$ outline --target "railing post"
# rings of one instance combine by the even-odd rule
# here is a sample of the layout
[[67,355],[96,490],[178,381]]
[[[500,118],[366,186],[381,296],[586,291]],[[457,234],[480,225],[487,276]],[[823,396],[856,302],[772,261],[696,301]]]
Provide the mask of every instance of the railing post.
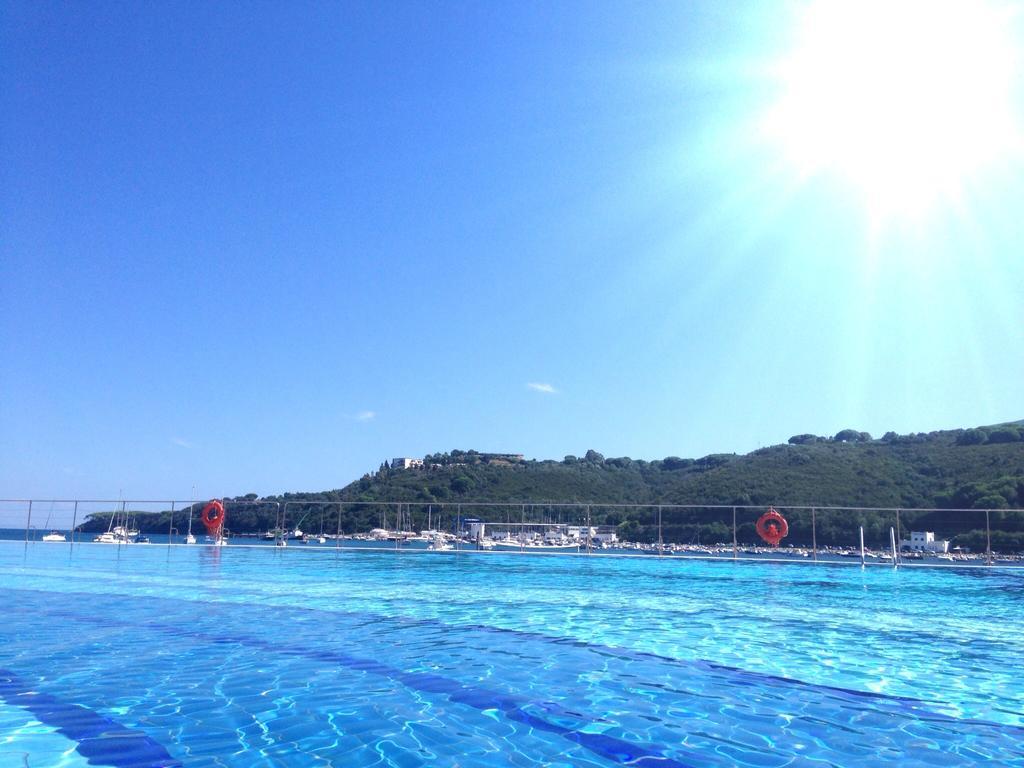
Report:
[[340,548],[341,534],[341,524],[342,506],[339,502],[339,507],[337,515],[337,523],[336,544],[336,548]]
[[733,521],[732,525],[733,543],[733,559],[738,560],[737,524],[737,509],[734,505],[732,508]]
[[590,505],[587,505],[586,526],[587,524],[586,551],[587,555],[591,554],[591,509]]
[[521,507],[521,525],[519,538],[520,544],[520,552],[523,553],[525,552],[525,507],[525,503]]
[[171,503],[170,518],[168,536],[168,547],[172,542],[172,536],[174,517],[175,503],[172,499]]
[[862,568],[864,568],[866,563],[865,549],[864,542],[864,531],[863,526],[859,526],[860,546],[860,553]]
[[73,522],[71,532],[71,544],[75,543],[75,535],[77,524],[77,513],[78,503],[77,499],[74,503]]
[[813,561],[817,562],[816,532],[816,508],[812,507],[811,511],[812,519],[812,553]]
[[29,540],[29,532],[31,527],[32,507],[33,501],[29,500],[27,515],[27,519],[25,533],[25,540],[27,544]]
[[[896,541],[899,542],[902,540],[901,523],[900,509],[898,507],[896,510]],[[899,556],[899,550],[897,549],[895,556],[898,560]]]
[[893,563],[894,570],[899,567],[897,558],[897,554],[895,532],[894,528],[890,527],[890,537],[892,553]]
[[991,534],[990,529],[990,512],[987,508],[985,512],[986,518],[986,564],[990,566],[992,565]]
[[658,553],[659,557],[663,557],[663,540],[662,517],[662,507],[660,504],[658,507]]

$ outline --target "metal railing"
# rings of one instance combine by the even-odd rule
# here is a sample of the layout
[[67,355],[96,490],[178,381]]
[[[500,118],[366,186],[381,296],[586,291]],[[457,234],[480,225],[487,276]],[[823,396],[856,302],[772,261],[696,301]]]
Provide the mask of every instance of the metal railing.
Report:
[[[788,533],[777,548],[770,546],[757,535],[757,522],[769,505],[646,504],[612,504],[576,502],[365,502],[291,499],[287,500],[227,499],[227,529],[231,543],[281,544],[301,536],[311,548],[362,549],[386,548],[401,551],[426,551],[430,548],[465,551],[745,559],[900,565],[973,565],[1024,567],[1024,510],[855,507],[772,504],[787,519]],[[189,530],[202,534],[199,516],[205,502],[150,499],[0,499],[0,538],[40,542],[46,530],[60,531],[71,544],[91,542],[94,533],[118,520],[153,537],[153,543],[182,544]],[[938,544],[923,534],[933,532]]]

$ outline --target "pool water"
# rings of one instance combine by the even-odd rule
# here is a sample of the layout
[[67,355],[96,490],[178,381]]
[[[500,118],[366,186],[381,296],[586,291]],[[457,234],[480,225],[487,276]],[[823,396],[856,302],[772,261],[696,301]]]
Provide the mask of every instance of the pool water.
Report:
[[3,620],[0,624],[0,766],[610,766],[965,765],[986,762],[1024,766],[1024,573],[1006,569],[866,569],[847,566],[485,554],[373,552],[197,546],[111,546],[0,542]]

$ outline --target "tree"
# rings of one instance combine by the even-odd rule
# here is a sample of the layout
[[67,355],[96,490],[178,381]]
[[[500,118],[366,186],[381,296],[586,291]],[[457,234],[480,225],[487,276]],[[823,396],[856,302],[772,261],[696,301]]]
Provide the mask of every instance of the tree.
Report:
[[586,452],[584,459],[585,461],[593,463],[603,463],[605,460],[604,456],[600,453],[592,449],[591,449]]
[[735,454],[710,454],[693,462],[698,466],[705,469],[710,469],[722,466],[731,462],[736,459]]
[[1021,436],[1017,429],[1010,427],[993,429],[988,435],[988,443],[994,444],[999,443],[1007,443],[1018,442],[1021,440]]
[[986,433],[980,429],[974,428],[966,430],[959,435],[956,440],[956,444],[960,446],[975,445],[980,445],[985,443],[987,439]]
[[663,469],[672,470],[684,469],[694,464],[694,460],[690,459],[685,459],[675,456],[671,456],[665,458],[662,462]]
[[862,432],[852,429],[844,429],[837,433],[833,439],[837,442],[866,442],[871,440],[871,435],[866,432]]
[[976,500],[972,506],[977,509],[1003,509],[1009,506],[1005,497],[999,494],[991,493]]
[[795,435],[789,438],[788,443],[795,445],[816,443],[821,438],[812,434],[807,433],[803,434]]

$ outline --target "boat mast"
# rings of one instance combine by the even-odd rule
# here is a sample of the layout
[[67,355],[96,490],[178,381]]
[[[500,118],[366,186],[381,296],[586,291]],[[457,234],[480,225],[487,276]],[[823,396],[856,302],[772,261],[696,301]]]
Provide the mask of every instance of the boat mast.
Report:
[[[113,527],[115,519],[118,513],[117,507],[115,505],[115,509],[111,511],[110,517],[108,521],[108,527],[107,532],[110,533]],[[119,490],[119,501],[121,494]]]

